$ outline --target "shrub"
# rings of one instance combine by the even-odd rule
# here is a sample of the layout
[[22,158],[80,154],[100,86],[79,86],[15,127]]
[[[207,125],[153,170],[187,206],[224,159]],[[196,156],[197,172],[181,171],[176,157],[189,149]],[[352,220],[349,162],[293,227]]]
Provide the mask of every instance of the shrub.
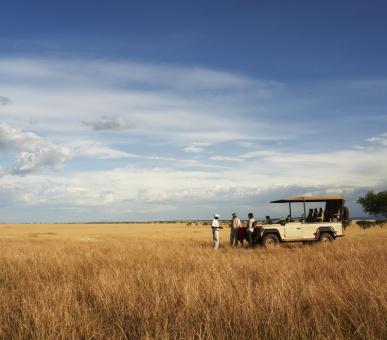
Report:
[[358,225],[365,230],[365,229],[369,228],[374,225],[374,222],[363,220],[359,220],[361,221],[357,221],[356,224]]
[[377,220],[373,223],[375,223],[375,225],[377,225],[381,227],[381,229],[383,228],[384,224],[387,224],[387,220]]

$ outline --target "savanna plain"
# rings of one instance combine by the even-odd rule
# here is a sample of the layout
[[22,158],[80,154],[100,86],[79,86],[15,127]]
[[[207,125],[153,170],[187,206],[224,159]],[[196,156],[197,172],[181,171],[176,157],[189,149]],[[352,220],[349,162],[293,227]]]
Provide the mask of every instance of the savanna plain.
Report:
[[387,339],[387,228],[361,229],[353,223],[346,229],[345,236],[328,245],[306,245],[298,244],[282,245],[273,249],[239,247],[229,248],[229,230],[226,226],[220,233],[220,249],[213,251],[211,228],[200,223],[181,223],[108,224],[0,224],[0,339]]

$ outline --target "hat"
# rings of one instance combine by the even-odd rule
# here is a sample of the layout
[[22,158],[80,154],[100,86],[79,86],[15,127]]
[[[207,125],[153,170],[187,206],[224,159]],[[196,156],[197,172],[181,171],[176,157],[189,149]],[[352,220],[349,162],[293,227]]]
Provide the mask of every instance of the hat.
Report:
[[219,214],[215,214],[214,216],[215,218],[219,218],[220,217]]
[[237,213],[234,213],[231,215],[237,217]]

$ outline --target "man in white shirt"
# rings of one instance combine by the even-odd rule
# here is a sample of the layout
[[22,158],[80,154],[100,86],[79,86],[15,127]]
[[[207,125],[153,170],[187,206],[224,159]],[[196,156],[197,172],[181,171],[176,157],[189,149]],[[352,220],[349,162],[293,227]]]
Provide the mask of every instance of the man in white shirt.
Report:
[[237,245],[238,247],[238,241],[237,237],[238,231],[240,227],[241,223],[239,219],[237,217],[237,213],[233,213],[232,215],[233,217],[231,221],[230,222],[231,231],[230,232],[230,246],[233,246],[234,242],[236,247]]
[[218,220],[220,216],[217,214],[215,214],[212,223],[212,229],[213,237],[214,249],[218,249],[219,245],[219,230],[221,227],[219,226],[219,222]]
[[255,219],[253,217],[253,213],[249,213],[248,216],[249,219],[247,224],[246,231],[247,240],[249,244],[250,247],[252,247],[252,236],[254,229],[254,225]]

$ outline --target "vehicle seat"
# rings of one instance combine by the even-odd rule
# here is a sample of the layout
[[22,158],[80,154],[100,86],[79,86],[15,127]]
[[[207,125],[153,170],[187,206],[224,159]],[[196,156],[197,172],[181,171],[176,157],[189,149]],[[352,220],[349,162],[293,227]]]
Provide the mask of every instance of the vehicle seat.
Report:
[[324,210],[325,209],[322,208],[318,209],[318,213],[316,217],[316,221],[320,221],[322,222],[324,218]]
[[306,222],[312,222],[313,216],[313,209],[309,209],[309,213],[306,219]]
[[312,222],[315,222],[318,215],[318,213],[319,213],[317,208],[315,208],[312,216]]

